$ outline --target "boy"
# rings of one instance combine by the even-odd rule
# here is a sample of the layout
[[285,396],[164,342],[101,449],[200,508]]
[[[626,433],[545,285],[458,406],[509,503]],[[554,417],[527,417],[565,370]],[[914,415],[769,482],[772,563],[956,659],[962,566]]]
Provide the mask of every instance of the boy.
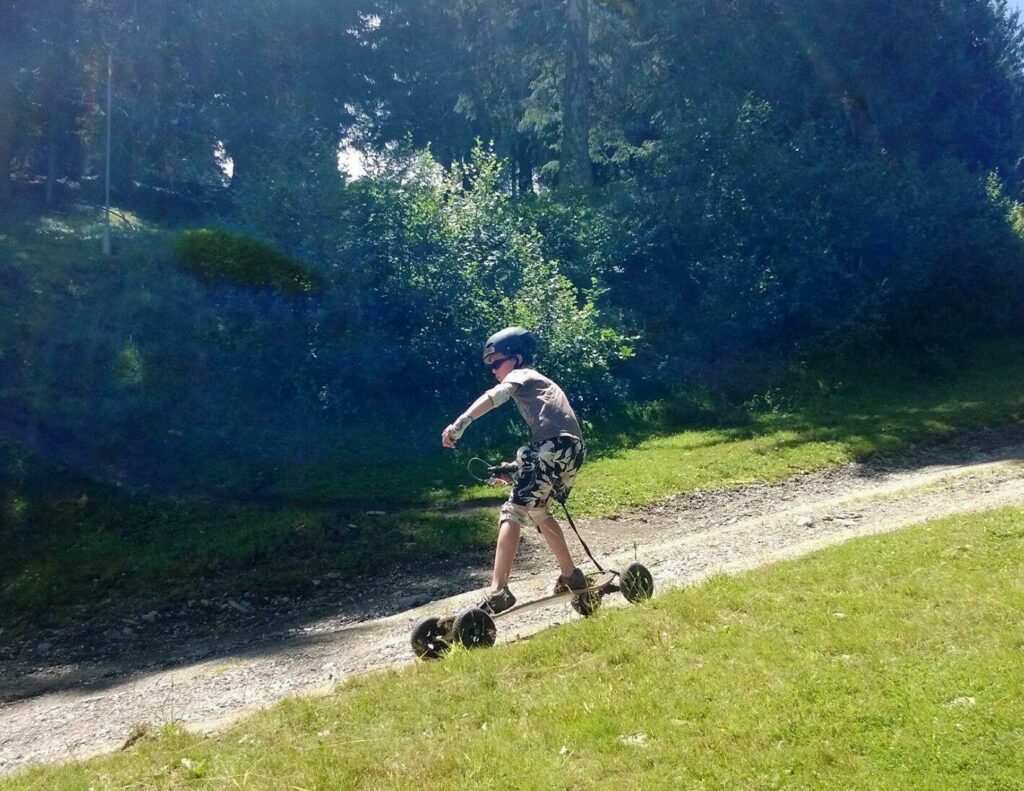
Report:
[[532,442],[517,452],[518,467],[508,501],[502,506],[491,586],[479,608],[495,615],[508,609],[517,601],[507,585],[518,547],[521,527],[533,522],[560,565],[562,585],[574,590],[585,590],[588,583],[582,571],[575,565],[560,526],[548,509],[552,499],[562,502],[567,498],[585,457],[585,449],[579,424],[562,388],[530,367],[536,346],[534,334],[520,327],[509,327],[491,336],[484,345],[483,360],[492,370],[499,383],[475,400],[466,411],[442,432],[441,438],[444,448],[454,448],[470,423],[511,398],[532,431]]

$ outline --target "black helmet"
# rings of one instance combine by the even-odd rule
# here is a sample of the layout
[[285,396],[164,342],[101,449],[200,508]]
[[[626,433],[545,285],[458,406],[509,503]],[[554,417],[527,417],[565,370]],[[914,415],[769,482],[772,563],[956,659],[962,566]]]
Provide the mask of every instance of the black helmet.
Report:
[[484,345],[483,354],[484,363],[490,365],[498,356],[511,357],[522,355],[524,365],[532,363],[537,344],[535,335],[530,331],[521,327],[508,327],[490,336]]

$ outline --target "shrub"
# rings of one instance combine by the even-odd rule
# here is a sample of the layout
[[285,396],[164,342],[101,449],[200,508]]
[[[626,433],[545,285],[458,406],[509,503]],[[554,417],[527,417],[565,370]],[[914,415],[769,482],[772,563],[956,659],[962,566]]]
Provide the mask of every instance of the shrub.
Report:
[[274,147],[259,154],[250,165],[244,178],[230,185],[234,210],[230,216],[232,229],[271,241],[281,249],[315,266],[331,257],[338,216],[342,209],[346,186],[338,171],[336,141],[323,140],[314,134],[314,140],[305,139],[313,130],[305,130],[300,139],[287,135],[277,138]]
[[[826,127],[809,122],[794,130],[769,103],[749,97],[730,122],[713,125],[703,118],[681,122],[660,158],[647,164],[648,174],[661,175],[660,188],[652,190],[649,177],[623,187],[620,206],[610,202],[608,211],[617,217],[621,270],[611,275],[615,303],[633,316],[644,337],[637,355],[662,386],[696,379],[719,388],[737,371],[742,387],[809,347],[856,342],[867,348],[882,346],[916,352],[952,348],[972,339],[1005,332],[1021,312],[1022,247],[1006,219],[1012,208],[983,176],[953,159],[905,160],[844,141]],[[658,369],[668,359],[669,370]]]
[[212,228],[185,230],[179,235],[174,244],[175,255],[184,268],[207,283],[221,282],[240,287],[257,289],[270,288],[283,293],[299,294],[320,291],[323,285],[318,274],[283,253],[272,245],[261,240]]
[[[556,378],[580,406],[602,407],[617,393],[609,373],[614,362],[632,355],[629,339],[603,315],[598,298],[602,293],[599,280],[582,289],[566,275],[564,263],[554,257],[536,223],[537,209],[524,210],[502,189],[501,162],[478,146],[470,162],[443,173],[438,166],[413,169],[396,178],[387,176],[361,180],[348,189],[347,210],[338,226],[349,231],[339,245],[339,257],[350,276],[346,284],[353,316],[361,331],[360,344],[378,348],[374,357],[388,362],[382,372],[389,384],[399,375],[413,376],[419,387],[415,398],[434,397],[440,405],[465,396],[489,381],[479,359],[484,339],[505,325],[520,324],[536,331],[540,339],[539,367]],[[365,382],[374,374],[363,369]]]

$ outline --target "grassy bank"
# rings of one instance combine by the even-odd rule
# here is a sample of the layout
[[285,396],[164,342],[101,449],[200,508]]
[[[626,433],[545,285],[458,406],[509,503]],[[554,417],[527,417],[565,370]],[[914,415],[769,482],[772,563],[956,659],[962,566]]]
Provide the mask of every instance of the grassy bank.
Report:
[[[880,454],[898,454],[910,445],[937,440],[961,432],[1024,420],[1024,343],[1015,340],[979,346],[945,374],[922,375],[909,362],[883,356],[845,361],[845,370],[800,371],[791,383],[752,404],[734,423],[706,430],[659,434],[632,444],[629,436],[620,437],[618,449],[604,436],[600,456],[592,460],[573,495],[576,509],[591,514],[614,512],[676,492],[713,488],[758,481],[777,481],[796,473],[837,466]],[[818,377],[832,384],[808,388],[805,383]]]
[[[295,472],[279,481],[267,502],[252,504],[187,502],[64,480],[55,472],[37,474],[41,486],[9,488],[3,496],[3,524],[7,550],[0,560],[0,606],[11,637],[17,630],[77,617],[72,604],[126,596],[191,597],[212,593],[299,594],[324,575],[383,569],[392,562],[490,542],[495,527],[493,512],[468,510],[454,516],[444,514],[462,506],[498,504],[499,490],[470,485],[464,464],[478,449],[471,430],[455,455],[435,448],[396,466],[395,457],[415,456],[394,438],[393,458],[345,454],[337,462]],[[574,511],[590,515],[618,512],[674,492],[718,488],[756,480],[778,480],[797,472],[832,466],[962,431],[1024,420],[1024,342],[1007,342],[979,347],[953,375],[923,377],[899,362],[854,363],[847,383],[821,392],[777,393],[714,428],[690,431],[669,429],[658,415],[596,431],[592,454],[573,496]],[[10,465],[25,463],[14,450],[9,452]],[[388,450],[368,443],[358,447]]]
[[354,680],[325,699],[289,701],[217,738],[195,738],[170,728],[120,755],[75,766],[35,770],[2,784],[9,789],[162,788],[603,788],[621,783],[640,788],[1017,788],[1024,773],[1024,663],[1020,627],[1024,613],[1024,509],[1005,510],[929,523],[889,535],[864,539],[736,577],[717,577],[696,588],[671,591],[640,608],[609,611],[492,652],[457,651],[445,661]]

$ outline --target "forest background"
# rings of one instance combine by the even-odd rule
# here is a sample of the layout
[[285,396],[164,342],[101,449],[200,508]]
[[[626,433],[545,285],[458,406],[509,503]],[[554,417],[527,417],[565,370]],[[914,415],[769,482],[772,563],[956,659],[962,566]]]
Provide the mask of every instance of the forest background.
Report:
[[[1018,16],[1003,0],[685,0],[417,0],[408,3],[361,0],[8,0],[0,6],[0,288],[0,422],[5,487],[31,488],[39,459],[89,480],[142,492],[247,500],[292,491],[305,472],[340,456],[349,469],[437,455],[439,430],[491,381],[479,358],[483,339],[508,323],[532,327],[542,339],[540,368],[563,384],[593,434],[631,414],[660,426],[692,425],[785,379],[820,391],[838,387],[842,361],[892,353],[931,373],[956,369],[976,341],[1024,331],[1024,164],[1024,40]],[[108,120],[115,254],[99,255]],[[511,414],[478,431],[479,443],[499,446],[515,433]],[[4,519],[17,519],[20,500],[9,494]],[[108,59],[113,65],[112,113],[107,115]]]

